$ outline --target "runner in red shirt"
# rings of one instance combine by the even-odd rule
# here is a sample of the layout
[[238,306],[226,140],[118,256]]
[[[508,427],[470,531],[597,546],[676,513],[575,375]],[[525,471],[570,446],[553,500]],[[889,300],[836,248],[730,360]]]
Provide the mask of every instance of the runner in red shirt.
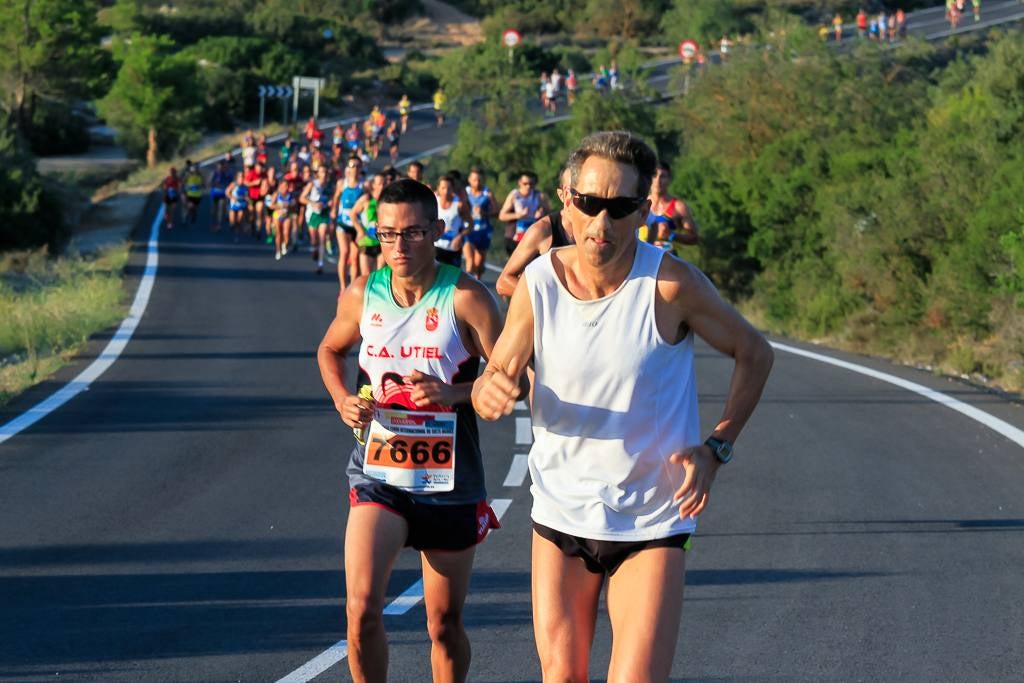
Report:
[[263,225],[263,203],[261,200],[261,187],[263,183],[264,175],[264,170],[262,165],[258,163],[254,166],[246,170],[244,176],[244,183],[248,189],[249,213],[251,228],[251,233],[254,238],[258,235],[257,226]]
[[162,184],[164,208],[164,223],[167,229],[173,229],[175,215],[178,211],[179,201],[181,194],[181,181],[177,173],[176,168],[172,166],[169,170],[169,174],[164,180]]

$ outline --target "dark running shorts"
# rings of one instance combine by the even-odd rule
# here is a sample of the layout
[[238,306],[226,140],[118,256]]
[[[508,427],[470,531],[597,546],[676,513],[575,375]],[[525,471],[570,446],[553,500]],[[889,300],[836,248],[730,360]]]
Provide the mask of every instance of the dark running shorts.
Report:
[[485,252],[490,248],[492,238],[492,234],[490,230],[475,230],[467,234],[466,241],[478,249]]
[[354,242],[357,236],[357,232],[354,227],[349,227],[342,224],[338,223],[335,231],[339,231],[343,232]]
[[665,538],[642,541],[610,541],[594,540],[567,534],[533,522],[533,529],[538,535],[556,545],[566,556],[582,558],[587,570],[596,574],[613,575],[622,563],[632,555],[645,549],[661,547],[678,548],[685,551],[690,547],[690,534],[680,534]]
[[461,267],[461,253],[458,251],[454,251],[435,247],[435,259],[441,263],[451,265],[457,268]]
[[486,501],[482,500],[476,503],[451,505],[434,505],[419,503],[402,490],[380,483],[358,484],[350,489],[350,502],[351,506],[366,505],[376,505],[405,518],[410,531],[404,545],[420,551],[442,550],[447,551],[460,551],[479,544],[486,536],[489,530],[501,528],[498,519]]

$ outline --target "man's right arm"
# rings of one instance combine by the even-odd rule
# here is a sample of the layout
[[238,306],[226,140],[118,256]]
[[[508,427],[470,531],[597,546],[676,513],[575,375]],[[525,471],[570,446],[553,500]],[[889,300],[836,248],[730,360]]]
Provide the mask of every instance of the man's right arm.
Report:
[[550,249],[552,236],[552,228],[550,215],[545,217],[531,225],[507,262],[496,282],[496,292],[502,296],[512,296],[525,269],[533,260]]
[[509,308],[504,327],[493,349],[486,368],[474,384],[472,392],[472,402],[475,410],[484,420],[494,420],[513,411],[515,403],[528,389],[522,379],[523,372],[533,354],[534,326],[533,310],[527,289],[527,282],[523,278],[517,286]]
[[355,280],[341,295],[338,301],[336,316],[329,327],[317,350],[317,360],[323,382],[342,420],[351,427],[362,427],[369,423],[368,406],[347,388],[344,383],[345,358],[352,347],[360,342],[359,324],[362,315],[364,291],[367,277],[363,276]]

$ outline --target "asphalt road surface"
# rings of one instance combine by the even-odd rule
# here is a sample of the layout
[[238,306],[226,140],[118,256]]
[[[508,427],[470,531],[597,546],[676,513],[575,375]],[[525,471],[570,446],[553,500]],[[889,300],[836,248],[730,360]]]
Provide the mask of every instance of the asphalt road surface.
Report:
[[[352,440],[323,390],[315,363],[315,348],[334,312],[338,281],[329,273],[318,278],[305,249],[276,263],[268,246],[210,232],[204,210],[198,227],[159,233],[159,267],[147,310],[125,351],[91,388],[0,446],[0,681],[349,681],[338,645],[345,633],[342,539],[348,509],[344,465]],[[1024,677],[1024,443],[904,387],[780,349],[763,401],[739,441],[735,461],[721,471],[688,560],[686,604],[673,672],[675,681],[1021,681]],[[504,524],[478,550],[466,618],[474,653],[472,681],[539,681],[532,635],[529,587],[529,492],[519,467],[529,447],[527,410],[482,427],[489,494]],[[417,556],[406,551],[396,567],[388,592],[394,613],[386,617],[394,681],[428,680],[429,652],[422,604],[401,598],[419,578]],[[1024,407],[958,382],[870,359],[813,349],[930,388],[1019,429],[1024,428]],[[699,392],[705,432],[720,414],[732,363],[698,345]],[[97,341],[81,361],[0,411],[0,425],[24,412],[80,371],[103,346]],[[606,616],[598,621],[591,672],[602,680],[611,636]],[[407,138],[404,156],[451,139],[429,125]],[[140,246],[131,257],[131,278],[142,276],[146,250]]]

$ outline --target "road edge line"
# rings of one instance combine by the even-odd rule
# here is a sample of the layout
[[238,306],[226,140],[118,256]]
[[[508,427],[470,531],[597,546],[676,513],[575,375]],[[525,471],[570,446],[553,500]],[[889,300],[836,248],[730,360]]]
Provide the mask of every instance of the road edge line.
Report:
[[13,419],[0,426],[0,445],[44,418],[84,391],[88,390],[91,384],[113,365],[130,341],[146,310],[155,281],[158,262],[159,230],[164,214],[164,207],[162,203],[153,220],[147,245],[147,258],[145,268],[127,317],[123,319],[115,333],[99,355],[83,371],[57,391]]

